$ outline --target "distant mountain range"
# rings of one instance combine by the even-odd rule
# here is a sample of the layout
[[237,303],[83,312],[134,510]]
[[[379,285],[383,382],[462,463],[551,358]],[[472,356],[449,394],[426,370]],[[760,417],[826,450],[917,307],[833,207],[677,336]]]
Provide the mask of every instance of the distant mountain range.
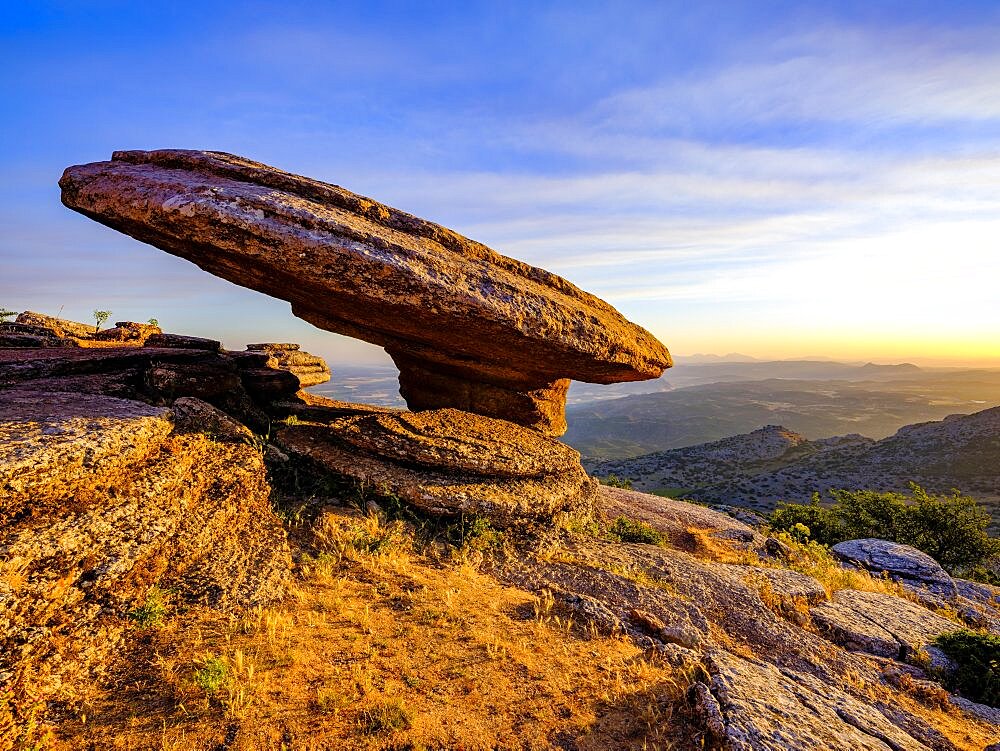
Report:
[[994,519],[1000,523],[1000,406],[967,415],[951,415],[943,420],[905,426],[891,436],[877,441],[855,434],[812,441],[784,427],[772,425],[747,433],[700,445],[653,453],[628,459],[593,464],[589,469],[598,476],[614,475],[631,481],[636,489],[707,502],[745,506],[764,511],[772,509],[779,500],[806,502],[816,490],[825,493],[829,488],[906,490],[911,480],[934,492],[948,492],[954,487],[988,504],[994,512]]
[[693,382],[706,377],[714,380],[652,393],[636,394],[616,399],[570,403],[567,413],[569,430],[563,439],[592,461],[622,458],[703,443],[752,431],[764,425],[779,424],[810,439],[854,433],[877,439],[891,435],[904,425],[930,420],[939,420],[953,413],[969,413],[1000,404],[1000,370],[924,370],[911,365],[881,366],[808,361],[787,363],[727,363],[693,366],[676,375]]

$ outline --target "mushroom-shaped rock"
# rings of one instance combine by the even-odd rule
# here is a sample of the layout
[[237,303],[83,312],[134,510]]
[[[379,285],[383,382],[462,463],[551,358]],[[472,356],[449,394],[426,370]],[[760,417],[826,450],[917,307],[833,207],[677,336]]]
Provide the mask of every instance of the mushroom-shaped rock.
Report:
[[221,152],[161,150],[115,152],[111,161],[68,167],[60,181],[63,204],[100,222],[184,258],[229,281],[291,302],[293,313],[319,327],[382,345],[400,368],[401,392],[411,409],[456,408],[513,421],[556,436],[565,431],[564,407],[568,378],[602,384],[656,378],[672,363],[665,347],[646,330],[628,321],[610,305],[551,273],[504,256],[453,231],[340,188]]

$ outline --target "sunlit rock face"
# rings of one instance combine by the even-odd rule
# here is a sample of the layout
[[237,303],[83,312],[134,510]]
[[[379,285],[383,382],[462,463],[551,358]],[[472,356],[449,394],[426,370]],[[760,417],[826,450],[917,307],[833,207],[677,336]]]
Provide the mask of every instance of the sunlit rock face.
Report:
[[443,227],[334,186],[221,152],[163,150],[115,152],[111,161],[68,167],[60,182],[63,204],[96,220],[181,257],[222,278],[291,302],[293,313],[317,326],[383,346],[400,368],[401,392],[411,409],[457,408],[522,424],[554,436],[565,431],[564,405],[568,379],[604,383],[657,378],[672,363],[665,347],[646,330],[626,320],[612,306],[551,273],[507,257]]
[[324,425],[294,425],[280,429],[277,439],[287,451],[304,456],[335,473],[389,493],[428,514],[448,516],[463,514],[481,515],[507,527],[526,521],[548,521],[561,512],[588,512],[597,486],[583,471],[578,452],[554,439],[510,422],[454,409],[444,409],[419,412],[378,413],[341,418]]

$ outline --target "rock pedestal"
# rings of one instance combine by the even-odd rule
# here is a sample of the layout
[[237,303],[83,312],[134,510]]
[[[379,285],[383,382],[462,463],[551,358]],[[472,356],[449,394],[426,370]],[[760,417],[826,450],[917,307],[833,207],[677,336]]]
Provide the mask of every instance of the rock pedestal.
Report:
[[378,413],[335,420],[327,426],[303,425],[286,427],[278,433],[278,441],[289,451],[305,456],[332,471],[354,479],[385,495],[393,495],[424,512],[438,515],[481,514],[501,524],[550,519],[559,512],[580,509],[589,506],[597,486],[583,471],[576,451],[559,442],[518,425],[453,409],[420,412]]
[[564,408],[568,379],[602,383],[658,378],[671,363],[668,351],[649,332],[628,321],[610,305],[553,274],[499,254],[448,229],[340,188],[219,151],[115,151],[111,161],[68,167],[60,181],[63,204],[102,223],[193,262],[219,277],[291,302],[293,313],[317,326],[383,346],[400,368],[401,391],[412,409],[453,407],[515,422],[554,436],[565,431]]

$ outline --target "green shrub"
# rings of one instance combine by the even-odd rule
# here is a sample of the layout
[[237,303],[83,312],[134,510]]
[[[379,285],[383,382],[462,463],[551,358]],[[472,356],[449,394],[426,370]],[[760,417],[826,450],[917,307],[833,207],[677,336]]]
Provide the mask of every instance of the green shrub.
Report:
[[92,315],[96,323],[95,328],[95,332],[99,331],[100,327],[105,323],[112,314],[112,311],[100,310],[94,310]]
[[814,494],[809,504],[782,503],[771,514],[769,518],[770,527],[778,531],[787,531],[795,537],[801,536],[793,532],[799,524],[807,529],[809,538],[818,542],[829,545],[847,538],[843,536],[844,532],[842,525],[833,510],[821,505],[819,495]]
[[947,681],[949,688],[957,691],[970,700],[1000,708],[1000,636],[984,632],[963,629],[941,635],[934,641],[958,666],[956,672]]
[[627,489],[632,489],[632,480],[628,478],[620,478],[616,475],[612,473],[605,478],[597,478],[601,484],[606,486]]
[[822,506],[816,493],[809,504],[781,504],[768,518],[773,529],[791,532],[797,523],[807,527],[811,539],[828,546],[846,540],[864,538],[880,538],[912,546],[925,552],[950,571],[970,574],[1000,552],[1000,541],[989,536],[990,515],[976,500],[955,491],[950,495],[932,495],[916,484],[911,484],[911,494],[865,490],[831,490],[832,505]]
[[1,306],[0,307],[0,323],[6,322],[8,319],[13,317],[17,315],[16,311],[9,310]]
[[155,628],[161,625],[167,614],[166,593],[154,585],[148,592],[145,602],[140,606],[130,611],[128,617],[142,628]]
[[194,674],[194,682],[207,694],[212,695],[216,693],[227,684],[229,676],[228,668],[224,660],[218,657],[210,657],[203,662],[201,667]]
[[644,543],[659,545],[663,544],[665,540],[664,536],[648,524],[642,521],[619,516],[609,528],[609,533],[623,542]]

